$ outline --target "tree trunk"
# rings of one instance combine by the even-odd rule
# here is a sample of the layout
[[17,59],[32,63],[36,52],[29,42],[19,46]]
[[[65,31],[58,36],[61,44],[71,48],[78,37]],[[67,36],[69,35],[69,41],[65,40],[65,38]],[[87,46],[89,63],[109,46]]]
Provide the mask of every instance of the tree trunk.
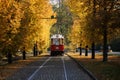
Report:
[[108,58],[107,51],[108,51],[107,47],[108,49],[107,44],[107,28],[108,18],[107,14],[106,1],[104,0],[104,17],[103,21],[104,19],[103,32],[103,62],[104,62],[108,60],[107,56]]
[[95,43],[93,41],[92,46],[92,59],[95,59]]
[[88,56],[88,46],[86,46],[85,49],[85,56]]
[[107,61],[108,60],[107,56],[108,58],[107,50],[108,52],[107,45],[107,26],[105,26],[104,29],[104,33],[103,37],[104,35],[103,44],[103,62]]
[[80,44],[80,55],[82,55],[82,46],[81,48],[82,44]]
[[8,63],[11,64],[12,62],[12,56],[11,52],[8,52],[7,56],[8,60]]

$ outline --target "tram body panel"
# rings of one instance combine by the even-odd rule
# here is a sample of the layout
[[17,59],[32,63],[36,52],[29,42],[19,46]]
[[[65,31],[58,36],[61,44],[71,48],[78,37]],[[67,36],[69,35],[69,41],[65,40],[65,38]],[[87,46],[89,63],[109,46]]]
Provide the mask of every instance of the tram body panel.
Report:
[[51,55],[63,55],[64,51],[64,40],[63,42],[64,38],[63,36],[59,34],[56,34],[52,36],[51,39],[51,47],[50,45],[51,49]]

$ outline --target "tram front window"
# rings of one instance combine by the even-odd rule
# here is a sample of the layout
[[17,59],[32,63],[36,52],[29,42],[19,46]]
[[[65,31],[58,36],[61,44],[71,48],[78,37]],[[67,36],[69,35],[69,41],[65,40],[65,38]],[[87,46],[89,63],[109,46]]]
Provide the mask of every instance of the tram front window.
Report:
[[59,40],[58,39],[54,39],[53,42],[54,45],[59,45]]

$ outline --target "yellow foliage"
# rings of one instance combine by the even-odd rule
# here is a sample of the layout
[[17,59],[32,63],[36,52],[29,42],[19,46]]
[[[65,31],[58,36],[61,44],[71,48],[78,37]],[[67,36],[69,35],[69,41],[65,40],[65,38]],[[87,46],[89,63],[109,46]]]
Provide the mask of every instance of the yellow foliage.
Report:
[[[87,22],[88,18],[86,17],[93,11],[91,9],[93,8],[90,9],[91,6],[89,4],[89,0],[66,0],[67,7],[68,5],[71,11],[75,16],[74,17],[74,22],[73,26],[71,30],[71,32],[69,36],[70,40],[71,40],[71,44],[74,45],[76,45],[73,47],[76,47],[77,44],[78,46],[82,43],[83,48],[88,42],[88,37],[87,36],[88,34],[86,30],[85,30],[87,26]],[[76,17],[77,15],[77,19]]]
[[[38,42],[38,49],[43,50],[41,49],[47,48],[47,47],[49,43],[50,30],[51,26],[57,21],[54,19],[42,19],[45,18],[51,18],[54,12],[53,13],[52,7],[49,2],[49,0],[22,0],[19,2],[18,2],[14,0],[0,0],[0,23],[3,23],[1,24],[0,25],[0,43],[3,43],[0,46],[0,53],[9,49],[7,48],[11,49],[12,52],[14,52],[21,48],[25,46],[26,48],[26,50],[32,49],[34,45],[34,43]],[[7,46],[4,46],[5,45]],[[16,49],[13,49],[14,48]]]
[[[52,7],[47,0],[46,1],[44,0],[31,0],[30,2],[31,6],[30,4],[29,8],[32,14],[31,18],[31,22],[33,23],[29,24],[30,27],[31,25],[29,34],[33,35],[29,37],[28,35],[28,37],[33,39],[33,45],[37,40],[39,49],[44,48],[46,48],[48,45],[50,33],[49,34],[50,30],[50,29],[53,23],[55,23],[55,20],[50,19],[51,17],[52,13],[53,15]],[[41,42],[42,44],[42,48],[41,46]],[[44,40],[44,43],[42,43],[43,42]],[[49,19],[47,19],[48,17]]]

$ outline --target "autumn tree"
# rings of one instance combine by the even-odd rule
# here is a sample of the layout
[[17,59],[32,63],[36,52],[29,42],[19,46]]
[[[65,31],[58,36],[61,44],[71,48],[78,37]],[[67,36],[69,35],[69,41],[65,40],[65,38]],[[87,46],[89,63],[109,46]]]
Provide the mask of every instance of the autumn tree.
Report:
[[23,9],[26,5],[27,6],[24,10],[24,16],[21,21],[21,25],[19,29],[20,31],[18,35],[18,38],[19,36],[21,40],[20,42],[22,43],[19,43],[23,45],[21,46],[25,46],[28,48],[26,49],[31,49],[36,42],[37,42],[38,48],[40,50],[46,49],[47,48],[49,44],[48,39],[49,41],[50,32],[49,34],[51,26],[55,21],[56,20],[48,19],[46,18],[50,18],[53,13],[52,8],[52,7],[49,3],[49,1],[39,0],[34,1],[30,0],[32,1],[26,1],[22,2],[23,4]]
[[[86,42],[89,42],[88,35],[89,34],[87,30],[86,32],[86,28],[88,19],[85,17],[91,12],[88,11],[88,7],[87,6],[89,5],[87,0],[81,1],[83,0],[78,0],[80,1],[76,0],[72,1],[73,0],[66,0],[66,3],[69,7],[73,15],[76,15],[74,16],[73,16],[75,21],[76,22],[80,24],[77,26],[81,27],[77,30],[79,30],[79,33],[75,33],[79,36],[78,37],[77,39],[79,39],[79,43],[78,43],[80,47],[81,42],[84,42],[83,43],[83,47],[86,45],[90,45]],[[83,36],[81,36],[81,35],[82,32],[82,35],[85,35]],[[77,21],[76,19],[77,17]],[[75,4],[77,5],[74,5]],[[74,27],[73,28],[74,30]],[[82,38],[82,41],[81,40]]]
[[20,27],[20,22],[22,17],[22,13],[23,13],[21,9],[19,8],[21,7],[20,4],[19,5],[16,1],[12,0],[9,1],[7,0],[2,1],[2,0],[0,2],[0,32],[1,30],[0,37],[1,39],[0,40],[1,46],[0,44],[0,49],[1,55],[7,53],[8,51],[9,50],[14,51],[13,44],[13,40],[15,36],[18,32],[18,28]]
[[[120,12],[119,9],[119,5],[120,5],[118,0],[83,0],[85,1],[79,0],[80,1],[76,0],[66,0],[66,5],[67,3],[72,12],[80,17],[81,21],[83,21],[81,26],[85,27],[84,28],[83,31],[85,32],[84,34],[88,37],[86,38],[89,43],[96,41],[98,41],[94,43],[100,44],[100,43],[104,44],[104,46],[105,52],[103,54],[107,51],[107,45],[106,47],[107,43],[107,39],[111,40],[113,37],[115,35],[119,33],[119,31],[117,31],[119,28],[119,23],[120,23],[118,19],[119,13]],[[104,41],[104,42],[101,41],[105,40]],[[75,4],[77,5],[74,5]]]
[[73,17],[71,16],[73,16],[70,10],[66,4],[65,4],[64,0],[59,0],[61,1],[55,4],[53,4],[53,9],[55,13],[56,11],[56,16],[57,22],[52,26],[51,31],[51,35],[54,34],[60,33],[60,34],[64,35],[65,39],[65,44],[68,45],[69,44],[69,40],[67,36],[68,36],[70,29],[73,24]]
[[[1,30],[0,37],[1,38],[0,41],[1,45],[0,46],[0,55],[6,55],[7,52],[10,51],[15,55],[17,51],[23,47],[27,47],[25,49],[28,51],[32,50],[34,44],[37,42],[38,48],[40,50],[46,49],[49,45],[49,43],[50,29],[52,25],[55,21],[56,20],[49,19],[53,13],[52,7],[49,2],[48,0],[29,0],[23,1],[25,0],[3,0],[5,1],[0,0],[0,32]],[[43,19],[43,18],[47,18],[48,19]]]

